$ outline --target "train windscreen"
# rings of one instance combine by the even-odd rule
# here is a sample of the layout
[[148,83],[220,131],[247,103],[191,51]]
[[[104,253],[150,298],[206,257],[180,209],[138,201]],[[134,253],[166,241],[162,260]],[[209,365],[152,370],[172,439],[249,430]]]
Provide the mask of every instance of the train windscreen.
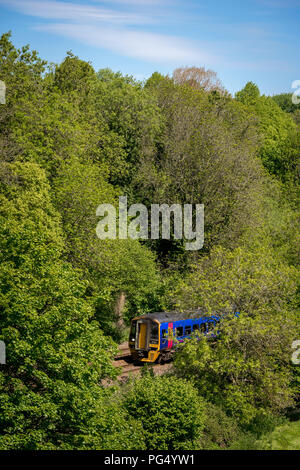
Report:
[[131,324],[130,334],[129,337],[129,341],[131,342],[135,342],[136,336],[136,326],[137,322],[135,321],[134,320]]
[[158,324],[154,322],[151,322],[150,331],[150,344],[158,344]]

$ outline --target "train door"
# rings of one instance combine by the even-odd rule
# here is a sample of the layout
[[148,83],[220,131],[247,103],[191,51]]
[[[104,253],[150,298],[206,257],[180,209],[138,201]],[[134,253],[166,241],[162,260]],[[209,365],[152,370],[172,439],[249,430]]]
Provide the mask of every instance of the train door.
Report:
[[167,325],[162,328],[161,339],[161,347],[162,349],[167,348],[169,349],[172,348],[173,342],[173,323],[168,323]]

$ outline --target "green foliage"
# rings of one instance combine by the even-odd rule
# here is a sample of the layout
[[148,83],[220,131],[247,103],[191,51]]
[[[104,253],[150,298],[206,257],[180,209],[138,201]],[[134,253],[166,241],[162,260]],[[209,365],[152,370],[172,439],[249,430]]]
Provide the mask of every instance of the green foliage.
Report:
[[261,213],[261,222],[254,233],[245,237],[245,242],[248,247],[253,250],[254,244],[259,251],[261,246],[268,247],[269,255],[273,254],[273,257],[290,265],[298,266],[300,258],[300,233],[296,229],[299,218],[299,187],[291,181],[283,187],[280,183],[273,180],[270,184],[265,185],[265,189],[264,204]]
[[221,338],[213,348],[207,341],[190,341],[179,354],[175,362],[180,375],[195,380],[201,395],[211,402],[223,405],[228,413],[237,417],[242,423],[250,423],[258,414],[269,413],[277,413],[285,410],[289,403],[292,405],[295,391],[293,384],[293,372],[290,361],[292,340],[298,335],[296,305],[297,282],[299,277],[295,269],[274,258],[271,252],[253,249],[249,251],[238,248],[232,252],[219,248],[213,249],[210,255],[199,262],[194,271],[179,284],[173,298],[180,308],[199,308],[208,313],[245,312],[240,319],[223,320],[221,326]]
[[[84,297],[88,283],[80,279],[80,273],[61,260],[62,240],[59,217],[51,203],[48,184],[43,171],[34,163],[20,164],[2,165],[1,182],[1,224],[0,235],[1,257],[1,274],[0,315],[1,337],[7,348],[7,364],[1,368],[1,390],[0,447],[12,449],[65,448],[97,446],[102,442],[101,427],[112,428],[107,420],[119,420],[120,411],[105,405],[106,399],[98,383],[105,377],[116,377],[111,361],[117,349],[109,337],[104,337],[93,317],[93,310]],[[128,419],[124,418],[119,434],[115,431],[115,446],[123,445],[121,435],[125,433],[127,444],[129,437]]]
[[294,113],[295,111],[300,109],[299,104],[297,105],[293,103],[292,98],[292,93],[281,93],[283,94],[273,95],[272,98],[278,105],[282,110],[288,113]]
[[74,56],[71,52],[67,52],[67,56],[63,62],[55,69],[54,84],[56,86],[64,93],[76,90],[78,93],[82,93],[82,91],[88,92],[90,88],[89,82],[94,79],[95,73],[93,67],[88,63],[79,59],[79,58]]
[[300,421],[287,424],[278,427],[270,434],[265,436],[257,442],[258,448],[265,450],[300,450]]
[[259,96],[259,90],[253,83],[249,82],[240,92],[236,93],[236,99],[244,104],[257,115],[259,122],[259,130],[261,137],[261,147],[259,153],[264,165],[270,173],[275,175],[283,181],[290,177],[291,168],[293,172],[299,160],[299,151],[293,147],[293,136],[296,131],[296,127],[292,117],[282,110],[275,100],[271,97],[263,96]]
[[300,122],[300,109],[296,109],[293,114],[292,116],[296,124],[299,126]]
[[[116,180],[118,173],[123,181],[126,172],[120,159],[127,165],[126,157],[140,150],[153,133],[149,128],[154,110],[151,96],[145,93],[139,84],[108,71],[99,73],[98,78],[90,65],[69,53],[61,65],[52,68],[43,81],[42,68],[37,66],[35,53],[29,54],[23,67],[15,68],[15,62],[23,64],[25,60],[20,51],[16,50],[6,36],[2,40],[3,61],[9,49],[14,59],[6,63],[7,76],[15,76],[15,80],[22,81],[24,74],[34,69],[34,78],[38,83],[31,81],[30,97],[23,93],[24,102],[16,100],[12,90],[16,86],[8,87],[8,103],[13,102],[12,115],[9,127],[20,153],[15,159],[23,161],[28,160],[37,162],[47,171],[51,184],[51,193],[56,207],[61,215],[64,241],[64,257],[76,268],[80,268],[90,283],[89,295],[93,297],[97,310],[96,316],[107,330],[111,329],[114,319],[114,305],[120,292],[125,291],[127,300],[126,307],[129,317],[157,305],[158,276],[153,255],[137,241],[100,241],[96,236],[95,228],[97,224],[96,209],[100,203],[115,203],[120,190],[108,182]],[[126,148],[130,140],[131,148]],[[3,156],[5,160],[12,158]]]
[[203,430],[205,415],[204,409],[205,405],[203,400],[199,397],[195,388],[185,380],[171,377],[154,377],[149,374],[131,384],[124,397],[124,406],[131,416],[136,418],[142,422],[147,450],[166,450],[194,449]]
[[121,292],[125,293],[126,300],[125,307],[122,314],[124,319],[128,320],[139,314],[142,314],[152,310],[156,311],[160,309],[160,277],[156,267],[153,254],[147,249],[140,245],[138,241],[134,240],[121,240],[116,243],[112,240],[106,240],[98,245],[101,250],[98,255],[97,266],[93,275],[93,285],[96,310],[96,316],[105,331],[109,333],[113,332],[111,322],[117,320],[114,311],[115,304],[118,296]]
[[137,165],[149,154],[153,152],[155,142],[157,134],[159,134],[161,126],[160,122],[161,117],[153,96],[146,88],[143,88],[141,83],[137,82],[131,77],[124,77],[119,73],[113,73],[110,69],[99,70],[97,75],[99,79],[95,95],[95,99],[97,115],[103,117],[109,130],[110,135],[116,140],[118,140],[119,150],[119,155],[115,156],[113,162],[110,156],[108,148],[106,151],[106,158],[110,165],[111,173],[110,181],[123,187],[128,188],[136,170]]
[[[227,96],[217,96],[186,86],[175,85],[171,80],[152,77],[147,84],[147,88],[154,90],[163,118],[161,135],[156,147],[156,152],[145,156],[139,167],[135,180],[138,196],[147,205],[149,200],[161,203],[203,203],[205,207],[205,250],[209,250],[215,243],[223,243],[230,247],[236,245],[247,228],[255,226],[258,209],[261,203],[263,176],[260,165],[255,156],[257,141],[255,133],[255,119],[247,110]],[[188,253],[182,253],[182,244],[172,241],[151,242],[150,247],[156,250],[162,261],[169,256],[171,262],[180,265],[189,261],[184,258]],[[189,253],[189,260],[196,254]],[[174,253],[179,255],[176,260]]]
[[234,417],[244,426],[249,427],[260,416],[281,413],[294,404],[293,399],[294,395],[291,387],[292,379],[290,356],[294,325],[281,315],[277,315],[267,318],[263,317],[253,318],[243,315],[239,318],[223,319],[220,327],[221,337],[212,345],[206,338],[199,341],[195,338],[179,350],[175,362],[178,375],[193,380],[201,395],[209,401],[223,407],[229,415]]
[[90,281],[90,294],[93,298],[96,308],[96,317],[105,331],[112,333],[113,323],[116,319],[114,315],[114,306],[121,291],[126,295],[126,310],[122,313],[128,318],[144,312],[156,306],[159,284],[159,275],[157,271],[153,254],[136,240],[100,240],[96,235],[96,227],[99,219],[96,215],[96,210],[99,204],[108,203],[118,206],[117,193],[115,189],[107,180],[108,171],[106,167],[87,161],[83,163],[75,160],[63,164],[54,182],[55,198],[56,205],[62,217],[63,226],[66,239],[66,257],[75,266],[83,270]]
[[235,97],[237,100],[242,102],[247,105],[254,105],[260,96],[260,92],[259,89],[256,84],[252,82],[248,82],[242,90],[236,93]]
[[239,247],[232,251],[219,247],[215,247],[208,256],[204,257],[194,266],[194,270],[179,283],[176,290],[170,294],[174,304],[182,310],[186,309],[199,308],[208,313],[221,313],[237,311],[242,311],[252,315],[271,315],[288,310],[292,311],[295,307],[295,297],[297,290],[299,276],[296,269],[275,258],[270,250],[260,247],[258,249],[253,246],[252,250]]
[[[49,65],[27,46],[18,49],[11,42],[9,32],[0,38],[0,79],[6,83],[6,105],[0,107],[0,337],[7,345],[7,363],[0,368],[0,449],[130,449],[257,448],[274,446],[270,436],[284,411],[292,412],[300,397],[299,368],[290,362],[292,340],[299,339],[299,277],[296,267],[299,263],[299,169],[300,139],[298,110],[290,107],[290,95],[261,96],[258,87],[250,82],[233,98],[223,90],[211,91],[210,82],[194,88],[185,74],[193,73],[199,82],[210,78],[202,68],[182,69],[182,79],[172,79],[156,72],[144,83],[105,68],[96,73],[91,65],[68,52],[62,63]],[[182,310],[201,308],[208,314],[242,311],[240,320],[225,319],[219,342],[191,341],[179,350],[175,365],[176,376],[155,377],[145,370],[144,377],[124,387],[104,389],[101,384],[117,376],[111,361],[117,350],[113,339],[124,338],[131,318],[139,314],[176,307]],[[96,235],[96,207],[102,203],[117,204],[119,195],[127,195],[129,203],[203,203],[205,207],[205,243],[201,252],[186,252],[182,240],[99,240]]]
[[205,408],[205,412],[206,416],[205,421],[205,425],[203,435],[200,439],[200,448],[206,450],[226,449],[239,438],[242,432],[238,426],[236,420],[226,415],[222,408],[211,403],[207,402]]
[[16,49],[10,41],[10,33],[5,33],[0,38],[0,79],[4,81],[6,86],[6,105],[1,107],[0,122],[0,151],[1,159],[12,160],[22,151],[22,147],[18,145],[14,136],[15,131],[18,127],[21,132],[24,128],[25,124],[23,120],[26,115],[26,111],[31,104],[37,105],[39,97],[41,93],[42,85],[41,75],[45,69],[46,62],[41,60],[38,56],[36,51],[30,51],[29,46],[25,46],[20,49]]
[[158,72],[154,72],[147,80],[145,84],[145,88],[151,88],[151,91],[154,91],[156,89],[165,82],[168,81],[170,81],[169,77],[166,77],[161,74]]

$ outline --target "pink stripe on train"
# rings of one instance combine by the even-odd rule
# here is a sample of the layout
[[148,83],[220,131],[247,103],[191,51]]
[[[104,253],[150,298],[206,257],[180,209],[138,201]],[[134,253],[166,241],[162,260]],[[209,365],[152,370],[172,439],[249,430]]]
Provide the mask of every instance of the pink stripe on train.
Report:
[[168,323],[168,347],[169,349],[172,348],[173,340],[172,336],[170,335],[170,331],[171,329],[173,333],[173,323]]

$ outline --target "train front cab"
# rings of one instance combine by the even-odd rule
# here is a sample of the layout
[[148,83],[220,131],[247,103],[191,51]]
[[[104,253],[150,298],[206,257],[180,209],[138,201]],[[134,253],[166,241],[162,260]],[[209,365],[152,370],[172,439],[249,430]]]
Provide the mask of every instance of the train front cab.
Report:
[[131,354],[134,360],[145,362],[155,362],[158,357],[160,353],[159,349],[160,339],[160,324],[157,320],[148,318],[143,318],[139,317],[132,320],[129,338],[129,346]]

